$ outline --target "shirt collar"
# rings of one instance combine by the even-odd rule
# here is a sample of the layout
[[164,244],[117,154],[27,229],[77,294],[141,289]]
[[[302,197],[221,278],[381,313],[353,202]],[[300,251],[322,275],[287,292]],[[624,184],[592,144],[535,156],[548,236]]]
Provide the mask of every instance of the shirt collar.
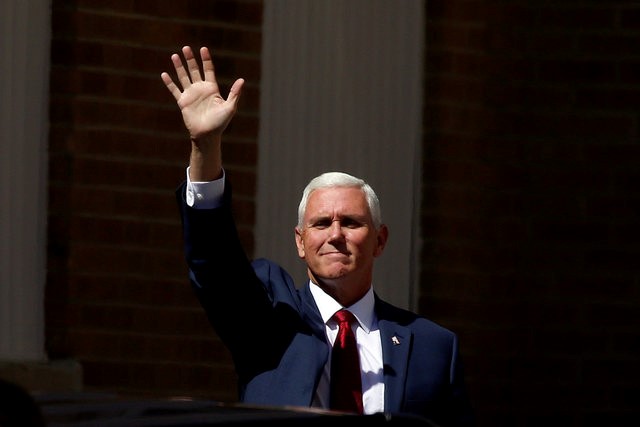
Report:
[[323,322],[326,324],[337,311],[344,308],[348,309],[356,318],[363,329],[367,334],[371,330],[374,320],[374,305],[375,301],[374,296],[373,287],[371,286],[365,295],[355,303],[349,307],[344,307],[336,301],[329,295],[323,291],[320,287],[309,280],[310,290],[321,315]]

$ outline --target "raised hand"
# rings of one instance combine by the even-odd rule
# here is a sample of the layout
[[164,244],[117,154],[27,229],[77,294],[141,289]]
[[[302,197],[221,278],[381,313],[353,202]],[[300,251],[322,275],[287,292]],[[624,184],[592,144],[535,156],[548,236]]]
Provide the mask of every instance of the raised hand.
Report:
[[166,71],[161,73],[161,77],[167,88],[176,100],[182,114],[183,120],[191,140],[190,168],[189,173],[192,181],[208,181],[219,178],[222,172],[221,136],[237,110],[237,106],[244,80],[238,78],[232,86],[226,101],[221,94],[215,76],[214,67],[209,50],[205,47],[200,48],[200,56],[204,80],[198,63],[190,46],[184,46],[182,52],[187,68],[178,54],[173,54],[171,58],[177,77],[177,84]]
[[171,58],[177,77],[177,84],[166,71],[161,74],[161,78],[170,92],[174,96],[181,111],[184,123],[192,140],[197,141],[219,137],[225,129],[236,111],[244,80],[240,79],[236,80],[231,88],[226,101],[221,94],[216,80],[213,62],[208,48],[204,47],[200,48],[200,55],[204,76],[203,80],[198,62],[190,46],[182,47],[182,53],[186,62],[187,68],[178,54],[173,54]]

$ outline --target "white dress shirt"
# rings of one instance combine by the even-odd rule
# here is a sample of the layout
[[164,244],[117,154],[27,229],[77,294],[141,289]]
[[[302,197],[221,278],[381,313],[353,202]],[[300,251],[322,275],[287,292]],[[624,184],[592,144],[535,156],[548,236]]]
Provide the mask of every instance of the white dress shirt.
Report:
[[[374,312],[374,296],[372,287],[358,302],[349,307],[344,307],[327,294],[318,286],[310,281],[310,289],[325,325],[328,345],[332,347],[338,333],[338,323],[330,319],[339,309],[346,308],[358,319],[355,328],[355,332],[360,361],[363,398],[363,407],[365,415],[384,411],[384,391],[382,350],[380,334],[377,319]],[[331,356],[325,366],[315,394],[313,406],[324,408],[329,408],[329,386],[331,367]]]
[[[377,319],[374,312],[374,300],[373,287],[357,302],[349,307],[342,306],[313,282],[309,282],[312,295],[320,312],[325,328],[327,343],[331,349],[338,330],[338,324],[330,318],[339,310],[345,307],[356,317],[358,323],[355,327],[355,332],[360,360],[363,397],[363,409],[365,414],[384,412],[384,393],[382,348]],[[186,201],[188,205],[196,209],[214,208],[219,206],[221,202],[225,184],[224,170],[222,178],[209,182],[192,182],[189,178],[189,168],[187,168],[187,180]],[[329,356],[314,396],[312,407],[329,408],[329,393],[330,369],[331,357]]]

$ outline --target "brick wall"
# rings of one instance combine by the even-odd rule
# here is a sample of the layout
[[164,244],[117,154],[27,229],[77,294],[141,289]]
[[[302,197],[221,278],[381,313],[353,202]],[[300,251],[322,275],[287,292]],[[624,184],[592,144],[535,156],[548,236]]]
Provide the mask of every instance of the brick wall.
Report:
[[[482,426],[573,425],[622,425],[621,416],[636,413],[638,344],[636,315],[640,301],[638,260],[638,173],[639,37],[640,8],[627,2],[452,1],[429,0],[427,10],[423,224],[424,241],[420,312],[460,332],[471,394]],[[209,327],[188,286],[173,191],[184,176],[189,147],[175,103],[158,78],[161,71],[170,69],[169,55],[185,44],[211,46],[224,90],[238,75],[247,79],[240,109],[226,135],[225,164],[233,179],[243,241],[250,253],[253,247],[255,173],[258,118],[262,3],[258,1],[158,1],[152,2],[53,0],[49,229],[49,271],[47,287],[47,349],[51,358],[75,357],[83,364],[86,389],[128,393],[187,394],[228,401],[235,398],[234,377],[228,355]]]
[[188,285],[186,267],[183,260],[178,213],[173,192],[184,177],[190,147],[177,106],[159,77],[161,71],[172,71],[170,56],[185,44],[210,46],[215,57],[219,81],[225,94],[233,80],[241,75],[247,80],[239,114],[229,128],[225,140],[225,165],[235,184],[242,237],[249,251],[253,245],[253,228],[258,96],[260,61],[262,5],[260,1],[161,1],[145,2],[81,0],[73,1],[53,0],[53,26],[50,123],[49,258],[46,300],[47,350],[50,358],[74,357],[83,364],[85,389],[129,393],[143,393],[203,395],[222,400],[235,400],[235,381],[228,354],[213,334]]
[[427,1],[427,37],[423,228],[424,234],[421,311],[460,332],[471,390],[481,425],[510,426],[545,425],[625,425],[622,416],[638,413],[638,319],[639,302],[638,235],[640,173],[638,169],[640,101],[640,6],[628,2],[540,1],[511,2],[475,1]]

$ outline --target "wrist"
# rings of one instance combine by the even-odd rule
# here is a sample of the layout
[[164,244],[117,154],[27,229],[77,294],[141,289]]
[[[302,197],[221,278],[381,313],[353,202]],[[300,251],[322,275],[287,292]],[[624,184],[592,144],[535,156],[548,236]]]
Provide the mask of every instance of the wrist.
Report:
[[201,182],[211,181],[220,178],[222,173],[221,148],[220,137],[214,137],[206,140],[200,139],[191,139],[191,149],[189,166],[190,170],[189,174],[192,181]]

